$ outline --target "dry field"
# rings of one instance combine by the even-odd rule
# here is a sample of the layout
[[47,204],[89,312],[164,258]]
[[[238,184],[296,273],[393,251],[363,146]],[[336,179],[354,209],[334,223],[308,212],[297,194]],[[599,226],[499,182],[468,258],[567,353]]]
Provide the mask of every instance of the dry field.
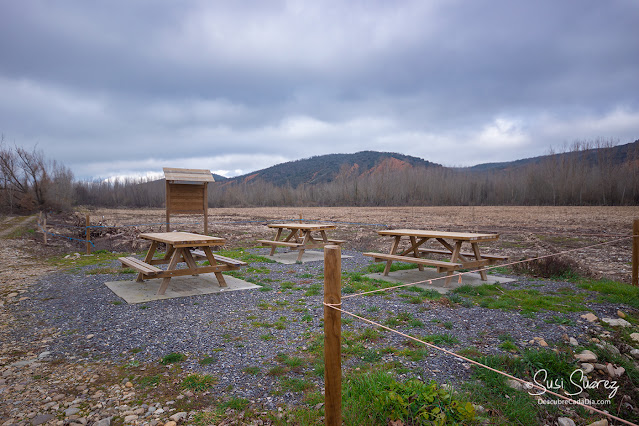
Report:
[[[348,248],[365,251],[388,249],[389,242],[376,234],[376,230],[383,229],[383,225],[392,228],[413,228],[458,231],[498,232],[501,239],[485,250],[509,254],[514,261],[573,249],[567,256],[578,262],[582,269],[596,275],[629,283],[631,271],[631,238],[633,220],[639,218],[639,207],[397,207],[391,208],[353,207],[287,208],[226,208],[209,210],[210,233],[225,237],[231,247],[256,245],[254,240],[272,235],[270,230],[265,226],[265,222],[299,220],[300,214],[304,220],[341,222],[333,236],[348,240]],[[132,228],[122,225],[139,225],[139,231],[162,230],[160,223],[165,222],[165,211],[161,209],[98,209],[90,212],[92,224],[100,223],[124,230]],[[201,216],[176,216],[171,219],[174,229],[202,232]],[[612,243],[590,248],[586,247],[605,242]]]

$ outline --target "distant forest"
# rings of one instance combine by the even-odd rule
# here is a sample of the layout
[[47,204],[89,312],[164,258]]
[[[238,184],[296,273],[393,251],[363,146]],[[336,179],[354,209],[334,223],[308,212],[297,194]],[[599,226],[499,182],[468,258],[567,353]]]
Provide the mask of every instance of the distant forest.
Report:
[[[561,152],[526,160],[471,168],[449,168],[431,164],[399,168],[383,167],[352,173],[353,166],[344,162],[333,180],[321,183],[277,184],[258,177],[251,179],[228,179],[209,184],[209,207],[292,206],[349,206],[486,205],[639,205],[639,141],[624,146],[623,152],[611,143],[596,141],[592,142],[576,142]],[[69,209],[76,205],[103,207],[164,207],[164,181],[84,182],[73,181],[69,170],[58,164],[45,161],[41,153],[0,147],[0,210],[13,212],[49,209]]]

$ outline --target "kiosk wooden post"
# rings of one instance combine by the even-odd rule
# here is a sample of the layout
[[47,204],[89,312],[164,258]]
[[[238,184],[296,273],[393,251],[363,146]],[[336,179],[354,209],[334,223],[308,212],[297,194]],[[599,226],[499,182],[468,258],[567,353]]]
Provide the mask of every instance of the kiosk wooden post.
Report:
[[199,169],[164,168],[166,197],[166,228],[167,232],[171,232],[170,219],[171,214],[203,214],[204,220],[204,234],[208,234],[208,182],[214,182],[214,178],[209,170]]
[[[337,426],[342,424],[341,401],[341,312],[325,305],[324,310],[325,350],[325,421],[326,426]],[[341,306],[341,248],[336,245],[325,245],[324,250],[324,303]]]

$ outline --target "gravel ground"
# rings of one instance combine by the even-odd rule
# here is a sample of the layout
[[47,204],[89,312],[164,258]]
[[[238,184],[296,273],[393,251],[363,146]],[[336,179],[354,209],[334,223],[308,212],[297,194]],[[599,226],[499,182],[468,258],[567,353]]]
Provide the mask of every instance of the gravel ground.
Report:
[[[157,301],[135,305],[127,305],[103,284],[108,281],[131,279],[131,275],[87,274],[89,267],[73,273],[56,273],[46,276],[21,295],[21,301],[8,305],[18,322],[30,326],[16,328],[11,337],[17,342],[33,340],[47,330],[55,330],[54,338],[45,340],[42,347],[54,359],[73,359],[79,362],[105,361],[118,364],[156,362],[169,353],[184,353],[188,358],[181,365],[186,372],[203,372],[220,378],[215,390],[273,408],[280,403],[296,403],[303,397],[302,392],[273,392],[280,389],[279,378],[267,373],[280,363],[275,357],[281,353],[301,357],[308,356],[314,342],[321,336],[323,311],[321,289],[314,295],[307,295],[308,290],[322,284],[323,262],[313,262],[304,264],[250,263],[257,273],[242,272],[243,276],[273,289],[269,291],[250,290]],[[344,301],[343,308],[381,323],[403,311],[423,323],[423,327],[395,326],[398,330],[419,335],[447,334],[457,341],[441,344],[450,350],[474,347],[486,354],[500,353],[498,346],[507,334],[519,346],[537,346],[541,340],[551,346],[570,336],[581,342],[602,330],[579,317],[586,312],[559,314],[573,325],[561,325],[547,322],[556,312],[542,311],[533,316],[524,316],[517,312],[446,303],[434,299],[418,304],[406,303],[405,295],[416,294],[404,289]],[[344,368],[360,368],[369,362],[400,362],[408,369],[406,375],[456,384],[469,377],[468,364],[433,349],[423,360],[415,361],[390,353],[385,348],[405,348],[408,339],[385,331],[379,340],[362,342],[373,358],[351,356],[344,361]],[[533,288],[543,293],[569,289],[575,292],[584,292],[571,283],[519,279],[515,283],[503,284],[504,288]],[[371,260],[354,251],[344,250],[343,254],[353,256],[342,260],[342,271],[363,272]],[[619,306],[604,303],[587,304],[598,317],[614,316]],[[343,315],[345,332],[359,333],[372,326]],[[291,375],[302,379],[313,366],[309,364]],[[323,382],[322,376],[310,375],[318,386]],[[253,253],[265,255],[269,249],[250,249]],[[257,375],[244,371],[248,367],[259,367]],[[203,365],[199,362],[207,356],[212,358],[211,364]],[[295,283],[295,288],[287,289],[285,282]],[[279,322],[281,327],[271,326]]]

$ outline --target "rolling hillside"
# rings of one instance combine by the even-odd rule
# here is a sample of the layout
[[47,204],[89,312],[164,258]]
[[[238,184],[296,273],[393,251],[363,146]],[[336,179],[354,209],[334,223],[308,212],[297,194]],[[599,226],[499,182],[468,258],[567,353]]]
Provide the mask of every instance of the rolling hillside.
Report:
[[420,158],[394,153],[367,151],[363,151],[352,154],[332,154],[319,156],[283,163],[261,170],[226,180],[224,182],[231,182],[244,183],[256,179],[271,183],[278,186],[289,184],[294,187],[303,184],[314,184],[331,182],[341,177],[346,178],[378,173],[383,170],[389,171],[423,167],[443,167]]

